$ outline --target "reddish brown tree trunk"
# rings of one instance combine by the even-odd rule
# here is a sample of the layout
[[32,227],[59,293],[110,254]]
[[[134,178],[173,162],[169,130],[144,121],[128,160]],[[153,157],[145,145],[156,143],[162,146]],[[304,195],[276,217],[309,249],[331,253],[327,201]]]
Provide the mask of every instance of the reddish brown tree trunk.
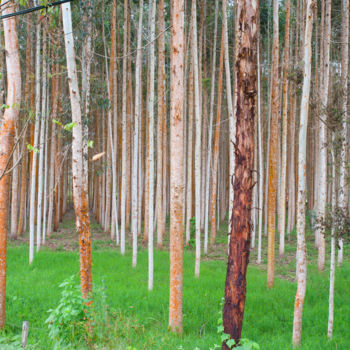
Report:
[[[3,328],[5,323],[6,284],[6,251],[8,223],[9,201],[10,174],[6,174],[8,167],[13,146],[15,133],[15,125],[18,118],[21,99],[21,76],[19,51],[17,31],[15,17],[3,21],[5,42],[6,63],[7,75],[7,97],[6,104],[10,107],[5,110],[2,121],[0,131],[0,328]],[[14,12],[14,3],[11,3],[3,9],[3,15]]]
[[[235,173],[233,210],[231,220],[232,225],[225,288],[225,303],[223,313],[224,332],[228,334],[237,342],[241,337],[243,319],[246,295],[246,275],[249,258],[249,253],[251,234],[251,213],[253,188],[252,175],[254,168],[254,124],[256,97],[257,68],[257,22],[258,4],[256,0],[238,0],[241,11],[238,20],[240,29],[244,28],[244,32],[240,31],[238,37],[238,50],[235,64],[236,70],[237,94],[236,117]],[[223,342],[222,349],[230,348]]]

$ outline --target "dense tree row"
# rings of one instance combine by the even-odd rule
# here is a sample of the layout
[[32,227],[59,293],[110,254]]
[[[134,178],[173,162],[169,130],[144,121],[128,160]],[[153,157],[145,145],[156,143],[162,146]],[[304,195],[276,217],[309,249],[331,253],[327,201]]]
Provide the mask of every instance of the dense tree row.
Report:
[[[235,340],[240,340],[246,292],[246,275],[250,249],[257,249],[257,263],[261,264],[267,252],[267,288],[274,287],[275,231],[279,236],[279,256],[284,259],[285,241],[297,230],[297,256],[296,277],[298,284],[294,315],[293,344],[301,342],[301,322],[306,286],[306,256],[305,233],[307,216],[315,236],[315,246],[318,251],[318,269],[324,270],[326,262],[326,234],[331,231],[331,267],[328,335],[332,337],[335,256],[338,245],[338,266],[342,263],[349,214],[348,159],[348,79],[349,1],[334,2],[330,0],[240,1],[151,0],[97,1],[86,0],[49,7],[39,12],[3,19],[1,41],[5,48],[0,60],[2,74],[0,81],[2,112],[0,135],[0,327],[5,323],[6,237],[19,238],[29,231],[29,264],[57,227],[70,205],[74,205],[80,250],[82,295],[86,298],[92,290],[90,220],[96,220],[124,254],[128,244],[132,247],[132,266],[136,267],[138,246],[147,243],[149,255],[148,289],[152,291],[154,267],[153,246],[161,248],[168,245],[167,217],[170,216],[170,290],[169,325],[173,331],[182,331],[182,244],[196,244],[194,275],[199,278],[201,256],[215,247],[217,226],[228,223],[229,244],[224,313],[224,330]],[[39,6],[38,1],[2,1],[2,15],[8,14],[25,7]],[[262,241],[268,239],[268,252],[262,251]],[[195,234],[191,237],[191,225],[195,225]]]

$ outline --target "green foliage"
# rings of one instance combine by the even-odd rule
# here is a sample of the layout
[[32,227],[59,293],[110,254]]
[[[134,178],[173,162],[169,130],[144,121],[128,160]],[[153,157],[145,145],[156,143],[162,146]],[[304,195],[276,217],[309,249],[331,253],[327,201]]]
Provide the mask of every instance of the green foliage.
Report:
[[69,132],[71,132],[71,131],[76,125],[76,123],[75,122],[71,122],[64,124],[63,124],[59,121],[55,119],[51,120],[56,124],[60,126],[65,130]]
[[61,294],[61,298],[58,305],[55,309],[48,309],[49,316],[45,322],[48,326],[49,330],[49,338],[55,342],[55,348],[60,348],[71,344],[82,339],[86,330],[87,312],[86,300],[82,298],[79,285],[76,285],[74,275],[73,275],[58,286],[62,289]]
[[27,147],[28,151],[32,152],[39,153],[39,149],[28,143],[27,142]]

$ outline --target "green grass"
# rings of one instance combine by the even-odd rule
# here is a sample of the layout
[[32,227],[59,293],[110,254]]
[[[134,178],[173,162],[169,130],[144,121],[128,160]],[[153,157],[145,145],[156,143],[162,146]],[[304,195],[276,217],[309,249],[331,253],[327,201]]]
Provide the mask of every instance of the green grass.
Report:
[[[132,269],[130,250],[123,258],[116,249],[101,248],[93,252],[93,277],[95,285],[104,284],[107,288],[108,304],[117,310],[119,315],[110,331],[115,333],[115,343],[104,349],[127,349],[128,345],[141,349],[175,349],[182,345],[184,349],[207,349],[215,343],[219,343],[216,327],[220,302],[224,292],[224,283],[226,268],[225,260],[203,261],[201,265],[201,276],[199,280],[194,278],[194,252],[186,251],[184,255],[184,302],[183,306],[184,320],[184,333],[180,336],[171,334],[168,330],[169,266],[169,253],[164,250],[155,252],[154,290],[150,293],[147,289],[147,251],[143,250],[139,252],[137,268]],[[28,246],[9,246],[8,252],[7,307],[7,323],[5,332],[10,335],[20,334],[22,321],[30,320],[29,344],[35,344],[35,349],[53,349],[48,337],[48,331],[44,322],[48,315],[46,310],[56,307],[60,297],[59,283],[79,270],[79,253],[44,249],[36,255],[32,266],[28,266]],[[248,271],[248,290],[244,324],[243,336],[258,342],[262,349],[291,349],[291,338],[294,300],[296,289],[295,283],[282,279],[276,279],[273,290],[266,290],[266,273],[253,264]],[[350,273],[350,265],[347,260],[342,267],[336,271],[334,340],[330,341],[326,338],[328,310],[328,271],[319,273],[313,264],[308,267],[308,280],[303,322],[302,349],[332,349],[346,350],[350,348],[350,335],[348,328],[350,321],[350,286],[348,282]]]

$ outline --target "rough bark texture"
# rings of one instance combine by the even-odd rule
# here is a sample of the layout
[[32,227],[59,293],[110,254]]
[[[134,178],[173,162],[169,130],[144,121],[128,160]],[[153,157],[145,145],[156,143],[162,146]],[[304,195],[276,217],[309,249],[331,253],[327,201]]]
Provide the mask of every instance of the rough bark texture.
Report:
[[[9,159],[14,142],[15,130],[15,126],[19,113],[21,98],[21,72],[17,31],[15,17],[3,21],[5,44],[6,65],[7,73],[7,97],[6,104],[11,107],[5,110],[0,129],[0,215],[0,328],[4,328],[5,322],[6,288],[6,260],[8,221],[10,174],[5,174],[8,169]],[[10,3],[2,12],[3,15],[14,12],[14,4]]]
[[183,110],[184,88],[184,74],[183,70],[184,52],[184,0],[172,0],[172,34],[171,57],[171,104],[170,115],[171,121],[170,126],[171,130],[170,149],[171,168],[170,175],[170,184],[171,188],[170,193],[170,288],[169,311],[169,327],[174,332],[182,332],[182,310],[183,254],[183,217],[184,187],[184,179],[183,172],[184,168],[183,151]]
[[[257,23],[258,3],[254,0],[240,0],[241,11],[238,19],[238,50],[235,63],[237,88],[236,123],[235,167],[234,194],[233,210],[231,219],[232,225],[225,288],[225,303],[223,311],[223,319],[224,331],[237,341],[241,338],[242,327],[246,294],[246,275],[249,258],[249,250],[251,234],[251,213],[253,185],[252,180],[252,175],[254,159],[254,126],[256,95],[257,63]],[[222,344],[223,349],[229,349],[225,343]]]

